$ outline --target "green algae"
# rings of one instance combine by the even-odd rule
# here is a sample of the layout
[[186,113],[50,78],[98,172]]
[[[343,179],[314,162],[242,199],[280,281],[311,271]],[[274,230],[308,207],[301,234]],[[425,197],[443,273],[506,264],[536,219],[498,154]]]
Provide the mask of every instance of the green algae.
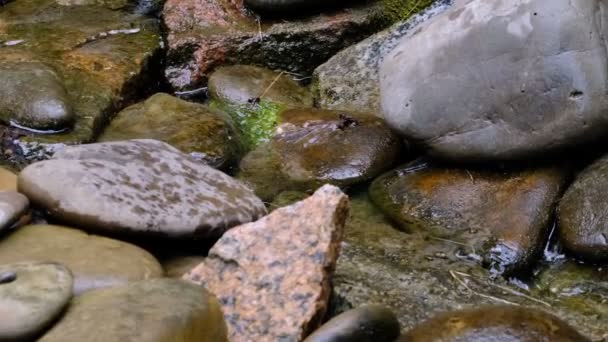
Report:
[[436,0],[383,0],[382,2],[387,16],[394,22],[407,20],[408,18],[424,9],[433,3]]

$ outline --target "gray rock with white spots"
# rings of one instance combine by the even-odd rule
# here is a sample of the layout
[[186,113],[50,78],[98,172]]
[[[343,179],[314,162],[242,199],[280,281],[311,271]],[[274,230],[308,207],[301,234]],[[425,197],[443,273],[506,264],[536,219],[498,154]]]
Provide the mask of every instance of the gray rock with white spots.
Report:
[[205,165],[200,164],[166,143],[154,140],[129,140],[67,147],[56,153],[52,159],[33,164],[24,169],[19,176],[18,183],[20,191],[27,195],[32,202],[48,210],[51,216],[81,228],[110,233],[125,233],[148,236],[195,239],[216,238],[222,235],[225,230],[237,225],[256,220],[267,212],[263,204],[245,185],[225,174]]

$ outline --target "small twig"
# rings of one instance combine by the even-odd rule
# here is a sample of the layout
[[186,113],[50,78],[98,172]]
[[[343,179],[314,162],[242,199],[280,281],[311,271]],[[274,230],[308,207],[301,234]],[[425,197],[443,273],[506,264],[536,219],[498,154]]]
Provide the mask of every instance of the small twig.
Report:
[[256,20],[258,27],[258,38],[261,42],[263,39],[263,38],[261,26],[261,20],[259,16],[258,17],[257,15]]
[[463,280],[456,276],[456,274],[467,277],[471,277],[471,275],[462,272],[449,270],[450,275],[460,284],[466,289],[473,294],[477,295],[481,297],[500,302],[507,304],[515,305],[519,306],[519,304],[500,298],[488,295],[472,290]]
[[536,298],[530,296],[515,290],[511,289],[507,287],[503,286],[497,284],[489,283],[489,285],[494,286],[500,289],[508,292],[515,295],[523,297],[527,299],[549,307],[551,307],[552,306],[548,303]]
[[472,250],[473,254],[477,254],[476,250],[475,250],[474,246],[464,243],[456,241],[443,238],[436,237],[434,236],[430,236],[431,239],[442,241],[455,244],[464,246],[468,247]]
[[470,178],[473,183],[475,182],[474,178],[473,176],[469,170],[466,170],[466,171]]
[[285,72],[281,71],[278,76],[276,76],[274,80],[271,83],[258,98],[260,98],[260,99],[266,95],[266,94],[271,88],[278,80],[284,73]]

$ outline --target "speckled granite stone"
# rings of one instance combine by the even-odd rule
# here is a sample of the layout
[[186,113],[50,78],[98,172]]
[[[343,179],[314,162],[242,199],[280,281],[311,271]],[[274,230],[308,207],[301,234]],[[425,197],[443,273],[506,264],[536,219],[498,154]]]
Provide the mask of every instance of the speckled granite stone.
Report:
[[229,340],[233,342],[266,341],[299,341],[317,327],[326,310],[330,289],[330,278],[333,273],[338,255],[349,204],[347,196],[334,186],[325,185],[312,196],[291,206],[278,209],[259,221],[237,227],[227,232],[210,251],[208,259],[183,277],[202,285],[219,298],[229,328]]
[[208,166],[199,163],[167,144],[156,140],[129,140],[67,147],[55,154],[53,159],[33,164],[22,171],[18,180],[19,190],[28,196],[32,202],[48,210],[51,215],[75,226],[96,231],[182,238],[217,238],[227,229],[242,223],[253,221],[267,213],[263,203],[244,185],[227,175]]

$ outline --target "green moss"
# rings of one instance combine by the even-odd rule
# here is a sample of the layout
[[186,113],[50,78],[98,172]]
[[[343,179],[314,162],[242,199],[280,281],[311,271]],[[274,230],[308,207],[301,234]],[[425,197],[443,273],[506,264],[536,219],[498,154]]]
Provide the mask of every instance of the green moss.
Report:
[[393,22],[402,21],[406,20],[415,14],[426,8],[434,2],[434,0],[383,0],[384,9]]
[[243,142],[247,150],[250,150],[256,147],[261,143],[268,141],[273,134],[276,127],[279,113],[285,109],[285,105],[263,100],[256,104],[240,105],[229,105],[218,101],[212,100],[209,105],[212,108],[221,110],[229,114],[235,122],[243,137]]

